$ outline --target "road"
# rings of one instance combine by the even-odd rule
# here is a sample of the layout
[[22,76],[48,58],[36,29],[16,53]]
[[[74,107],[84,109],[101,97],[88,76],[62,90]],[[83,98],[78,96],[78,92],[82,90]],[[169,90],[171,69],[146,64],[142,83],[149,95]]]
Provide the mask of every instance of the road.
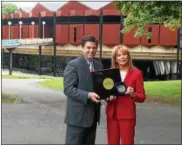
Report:
[[[42,87],[37,83],[41,80],[31,79],[2,79],[2,92],[14,94],[20,97],[24,100],[22,104],[2,104],[2,144],[64,144],[65,138],[65,131],[66,125],[64,124],[65,106],[65,102],[66,98],[62,92]],[[181,106],[175,106],[177,107],[162,104],[138,103],[137,106],[137,120],[135,140],[135,144],[181,144]],[[96,144],[107,144],[106,131],[105,104],[103,103],[101,111],[101,122],[97,130]]]

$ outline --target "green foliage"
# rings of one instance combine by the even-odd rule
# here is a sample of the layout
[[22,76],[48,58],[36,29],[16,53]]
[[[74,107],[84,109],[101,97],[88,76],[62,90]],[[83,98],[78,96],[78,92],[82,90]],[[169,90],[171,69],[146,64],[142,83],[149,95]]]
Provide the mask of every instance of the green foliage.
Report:
[[9,4],[2,3],[2,13],[3,15],[8,14],[14,13],[17,9],[17,6],[13,4],[7,3]]
[[172,31],[180,27],[182,19],[182,2],[180,1],[122,1],[118,2],[114,2],[114,4],[121,12],[124,17],[125,17],[123,22],[124,28],[121,33],[126,33],[130,31],[130,30],[134,28],[138,28],[135,34],[135,38],[136,37],[144,35],[147,35],[148,32],[144,29],[146,25],[157,24],[164,24],[166,28],[167,27]]

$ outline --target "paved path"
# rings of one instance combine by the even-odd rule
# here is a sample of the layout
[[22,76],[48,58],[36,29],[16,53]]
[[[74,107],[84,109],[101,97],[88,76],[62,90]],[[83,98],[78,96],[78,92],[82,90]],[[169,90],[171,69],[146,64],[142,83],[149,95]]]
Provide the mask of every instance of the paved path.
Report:
[[[2,91],[8,93],[12,93],[17,95],[24,99],[24,102],[21,104],[2,104],[2,143],[5,144],[64,144],[65,136],[65,125],[63,121],[65,112],[65,98],[66,98],[62,92],[49,89],[41,87],[38,83],[39,80],[31,80],[29,79],[25,80],[11,79],[13,80],[5,79],[2,82]],[[136,144],[181,144],[181,107],[173,107],[166,105],[152,104],[144,103],[142,104],[137,104],[137,123],[135,141]],[[107,144],[106,132],[105,107],[102,107],[101,114],[101,123],[98,128],[97,133],[96,144]]]

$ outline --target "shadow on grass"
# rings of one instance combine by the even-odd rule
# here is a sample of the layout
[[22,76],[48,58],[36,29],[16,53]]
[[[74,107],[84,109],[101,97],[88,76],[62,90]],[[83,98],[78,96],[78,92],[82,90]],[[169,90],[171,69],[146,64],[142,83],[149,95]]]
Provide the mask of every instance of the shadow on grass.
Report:
[[10,104],[15,103],[17,104],[22,103],[23,100],[20,98],[14,95],[5,93],[2,93],[2,98],[1,99],[2,103]]
[[169,98],[171,99],[168,98],[156,96],[147,96],[146,98],[146,102],[153,103],[162,104],[166,104],[176,106],[181,106],[181,99],[173,99]]

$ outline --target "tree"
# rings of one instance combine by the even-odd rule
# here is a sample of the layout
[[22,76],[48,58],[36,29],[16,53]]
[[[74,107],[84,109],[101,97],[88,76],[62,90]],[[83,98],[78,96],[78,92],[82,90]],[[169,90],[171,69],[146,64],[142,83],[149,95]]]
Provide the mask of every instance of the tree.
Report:
[[17,6],[13,4],[8,3],[6,4],[7,3],[2,3],[2,13],[3,15],[8,14],[14,13],[17,9]]
[[172,31],[181,26],[182,22],[182,2],[180,1],[121,1],[117,1],[113,3],[121,12],[124,17],[124,19],[123,23],[124,29],[121,31],[124,33],[129,32],[131,29],[136,28],[135,37],[136,37],[148,34],[147,29],[146,31],[145,26],[153,24],[164,24],[164,26],[169,28]]

